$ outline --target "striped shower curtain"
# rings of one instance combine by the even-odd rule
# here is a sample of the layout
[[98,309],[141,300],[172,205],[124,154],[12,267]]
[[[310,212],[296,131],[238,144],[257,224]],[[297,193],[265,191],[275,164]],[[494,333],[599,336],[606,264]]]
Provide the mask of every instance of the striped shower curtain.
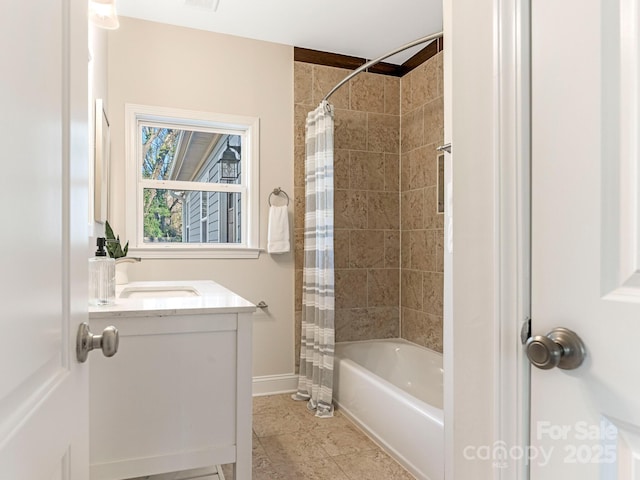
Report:
[[333,417],[332,391],[333,387],[334,326],[335,305],[333,233],[333,187],[334,131],[333,106],[324,100],[317,109],[308,114],[306,124],[306,152],[305,169],[306,185],[305,202],[304,256],[300,368],[297,393],[292,397],[297,400],[308,400],[307,408],[315,412],[318,417]]

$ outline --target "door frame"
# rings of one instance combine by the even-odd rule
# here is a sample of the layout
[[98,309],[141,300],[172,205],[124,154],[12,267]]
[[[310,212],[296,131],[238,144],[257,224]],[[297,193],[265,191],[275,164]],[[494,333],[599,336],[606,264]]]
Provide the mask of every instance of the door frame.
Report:
[[[520,343],[520,330],[530,315],[530,107],[530,0],[455,0],[445,0],[444,9],[445,57],[445,143],[452,142],[450,177],[453,183],[453,241],[455,255],[445,252],[444,335],[445,393],[445,478],[492,478],[498,480],[529,479],[528,461],[519,455],[529,444],[530,366]],[[486,447],[482,456],[469,457],[468,452],[478,452],[479,447]],[[445,226],[445,246],[448,242],[448,232]]]
[[[497,211],[499,229],[495,241],[499,252],[498,281],[498,307],[495,327],[498,341],[495,358],[495,371],[499,379],[495,388],[496,428],[496,442],[503,442],[509,449],[505,468],[498,468],[494,478],[504,480],[511,479],[524,480],[529,478],[529,462],[523,457],[518,458],[518,453],[526,450],[530,442],[530,364],[522,346],[522,330],[530,326],[531,312],[531,179],[531,61],[530,16],[531,0],[498,0],[498,36],[496,44],[498,67],[498,105],[497,144],[499,173]],[[514,455],[511,448],[516,448]]]

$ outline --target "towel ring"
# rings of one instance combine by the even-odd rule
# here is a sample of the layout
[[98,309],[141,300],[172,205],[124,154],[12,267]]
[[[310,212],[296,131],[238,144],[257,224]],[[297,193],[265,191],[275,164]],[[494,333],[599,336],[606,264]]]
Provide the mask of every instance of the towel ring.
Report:
[[272,195],[280,196],[282,193],[286,198],[288,207],[290,200],[288,194],[283,190],[279,187],[276,187],[270,194],[268,198],[268,202],[269,206],[272,206],[271,199]]

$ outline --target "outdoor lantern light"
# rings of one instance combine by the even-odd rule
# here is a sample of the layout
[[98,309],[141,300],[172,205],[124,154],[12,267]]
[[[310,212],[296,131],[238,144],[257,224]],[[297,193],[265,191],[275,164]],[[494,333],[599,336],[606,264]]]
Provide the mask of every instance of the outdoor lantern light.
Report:
[[236,151],[229,146],[229,139],[227,139],[227,147],[220,158],[219,163],[220,161],[221,180],[225,180],[230,183],[236,180],[240,173],[240,159],[237,154]]

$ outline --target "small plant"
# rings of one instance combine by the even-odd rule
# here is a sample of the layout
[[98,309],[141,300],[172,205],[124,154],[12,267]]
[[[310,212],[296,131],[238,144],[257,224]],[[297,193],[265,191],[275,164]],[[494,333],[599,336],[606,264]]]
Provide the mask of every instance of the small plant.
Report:
[[122,248],[120,241],[119,235],[115,236],[113,231],[108,221],[106,221],[105,224],[106,249],[110,257],[116,259],[127,256],[129,242],[127,241],[126,245]]

